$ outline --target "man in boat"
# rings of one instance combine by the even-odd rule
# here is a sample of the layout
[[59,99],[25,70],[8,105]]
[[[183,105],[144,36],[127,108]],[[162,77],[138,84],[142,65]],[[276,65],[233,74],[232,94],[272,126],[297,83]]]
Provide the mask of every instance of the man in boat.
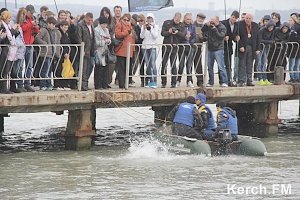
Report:
[[223,102],[219,102],[216,104],[217,112],[217,123],[216,134],[214,135],[218,136],[219,131],[222,130],[226,129],[230,130],[232,141],[234,141],[238,140],[238,129],[237,120],[236,111],[225,105],[227,104]]
[[208,140],[213,140],[214,135],[216,130],[216,123],[212,112],[209,107],[205,104],[206,102],[206,95],[203,93],[198,93],[195,99],[195,102],[198,107],[198,110],[200,114],[203,121],[202,131],[202,135],[203,139]]
[[203,122],[202,121],[200,114],[195,106],[194,107],[195,102],[195,98],[191,96],[189,96],[186,100],[185,102],[181,103],[172,109],[168,116],[169,120],[173,122],[172,127],[172,134],[174,135],[185,136],[191,138],[202,139],[201,134],[201,130]]

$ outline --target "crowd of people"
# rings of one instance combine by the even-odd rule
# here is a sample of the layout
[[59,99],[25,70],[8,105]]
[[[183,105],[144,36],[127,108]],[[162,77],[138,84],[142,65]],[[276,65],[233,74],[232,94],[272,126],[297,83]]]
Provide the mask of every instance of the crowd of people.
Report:
[[[0,93],[6,93],[33,92],[37,90],[69,90],[78,88],[76,79],[68,79],[62,78],[62,64],[65,59],[71,59],[75,72],[74,77],[78,76],[80,55],[77,47],[72,45],[84,43],[82,78],[81,90],[88,90],[88,83],[90,76],[94,71],[94,89],[107,89],[111,87],[111,83],[115,82],[121,89],[125,89],[126,75],[126,57],[130,55],[129,86],[134,87],[135,83],[132,77],[137,71],[138,67],[141,78],[141,87],[158,88],[158,76],[160,72],[162,89],[167,86],[168,75],[167,70],[170,62],[171,76],[171,89],[180,86],[184,68],[187,74],[186,83],[187,87],[194,87],[192,69],[196,74],[196,86],[214,87],[214,62],[218,63],[219,83],[221,87],[236,86],[254,86],[253,77],[259,78],[259,85],[271,85],[275,75],[266,71],[274,71],[274,67],[279,65],[285,67],[289,63],[290,78],[289,82],[296,83],[300,82],[299,70],[300,66],[300,18],[298,13],[292,13],[288,22],[281,23],[280,14],[275,12],[270,15],[265,15],[259,23],[254,22],[252,14],[233,11],[228,19],[220,21],[218,16],[214,16],[207,20],[205,14],[199,12],[194,20],[192,13],[185,13],[183,17],[181,13],[175,13],[173,19],[163,21],[162,28],[156,23],[154,13],[138,14],[122,13],[122,6],[115,6],[112,12],[107,6],[101,9],[99,17],[95,18],[90,11],[74,18],[69,10],[60,10],[57,16],[45,6],[40,7],[40,11],[38,15],[33,5],[28,6],[12,11],[2,8],[0,12],[0,40],[1,50],[0,68],[1,72],[0,83]],[[203,82],[203,70],[201,57],[203,41],[208,43],[208,60],[207,64],[209,77],[208,83]],[[160,34],[163,38],[161,70],[158,73],[157,60],[158,39]],[[234,54],[237,61],[233,70],[231,61]],[[136,46],[127,51],[128,43]],[[116,73],[115,80],[112,79],[114,71]],[[35,44],[42,45],[38,48],[34,47]],[[59,49],[57,45],[61,45]]]

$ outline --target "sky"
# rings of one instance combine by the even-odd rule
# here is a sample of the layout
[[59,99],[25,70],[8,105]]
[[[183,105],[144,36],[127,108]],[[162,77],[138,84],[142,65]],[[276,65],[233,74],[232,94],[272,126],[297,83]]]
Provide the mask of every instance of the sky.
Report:
[[[296,8],[300,9],[300,0],[241,0],[241,11],[254,10],[256,9],[261,10],[267,9],[278,10],[287,10]],[[182,7],[187,8],[191,7],[194,8],[205,9],[205,10],[209,8],[209,2],[214,3],[214,9],[224,9],[224,1],[226,2],[227,9],[238,9],[240,0],[178,0],[173,0],[175,7]],[[127,6],[127,0],[86,0],[84,3],[83,0],[56,0],[57,4],[66,4],[70,3],[75,4],[90,5],[109,6],[111,7],[115,5]],[[17,0],[18,4],[24,5],[29,4],[43,4],[45,5],[54,4],[54,0]],[[7,2],[15,3],[15,0],[7,0]],[[4,5],[4,0],[0,0],[1,1]]]

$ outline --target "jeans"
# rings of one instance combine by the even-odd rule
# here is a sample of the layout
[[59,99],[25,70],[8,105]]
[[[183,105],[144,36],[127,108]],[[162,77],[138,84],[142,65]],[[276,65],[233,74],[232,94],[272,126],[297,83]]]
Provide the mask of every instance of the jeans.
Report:
[[177,69],[176,62],[177,58],[178,48],[177,46],[172,46],[168,45],[166,46],[162,46],[162,63],[161,72],[162,78],[161,76],[162,81],[162,85],[164,85],[164,87],[167,83],[167,77],[163,76],[167,74],[167,66],[168,60],[170,60],[171,70],[172,77],[171,78],[171,85],[176,85],[177,75]]
[[[152,48],[148,49],[142,49],[142,51],[144,55],[145,61],[147,68],[146,67],[146,72],[149,77],[147,77],[150,81],[151,82],[157,82],[157,76],[156,59],[156,48]],[[148,84],[146,83],[145,83],[146,85]]]
[[43,87],[49,87],[53,86],[51,84],[51,74],[52,72],[50,62],[51,62],[51,58],[46,57],[44,60],[44,61],[41,67],[41,74],[40,72],[41,78],[50,78],[48,79],[43,79],[40,81],[40,85],[41,89]]
[[218,69],[220,73],[221,80],[220,83],[223,83],[228,84],[227,72],[226,72],[224,60],[224,49],[220,49],[222,50],[212,51],[208,51],[208,67],[209,79],[209,83],[210,85],[214,85],[214,61],[216,60],[218,65]]
[[[266,72],[267,65],[266,67],[267,59],[267,55],[266,50],[262,50],[262,52],[261,50],[258,56],[258,59],[257,72]],[[259,80],[263,80],[267,79],[267,77],[266,73],[258,73],[258,78]]]
[[19,59],[15,61],[14,61],[11,73],[11,77],[14,78],[21,79],[19,80],[12,80],[11,83],[11,87],[14,88],[16,87],[16,84],[18,88],[22,88],[23,87],[22,72],[23,71],[24,59]]
[[[25,57],[25,72],[24,77],[26,78],[30,78],[32,77],[33,65],[33,46],[26,46]],[[24,85],[26,86],[30,86],[30,80],[24,80]]]
[[290,72],[290,79],[293,80],[299,80],[300,76],[299,72],[300,68],[300,58],[290,58],[289,61],[289,71],[299,71],[297,72]]
[[180,46],[179,49],[179,56],[180,62],[179,64],[178,77],[177,79],[180,83],[183,72],[184,66],[186,66],[187,82],[192,81],[192,75],[191,77],[192,69],[193,60],[195,53],[195,47],[187,46]]

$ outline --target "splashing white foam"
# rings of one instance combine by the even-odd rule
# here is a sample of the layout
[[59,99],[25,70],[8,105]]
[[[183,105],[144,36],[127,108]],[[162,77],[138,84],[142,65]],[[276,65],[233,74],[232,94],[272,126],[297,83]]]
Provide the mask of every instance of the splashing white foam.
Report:
[[143,158],[157,160],[161,160],[170,159],[175,156],[175,155],[168,151],[168,150],[167,146],[156,140],[146,139],[142,141],[132,141],[127,153],[125,157],[131,159],[135,158],[133,159],[139,158],[139,159]]

